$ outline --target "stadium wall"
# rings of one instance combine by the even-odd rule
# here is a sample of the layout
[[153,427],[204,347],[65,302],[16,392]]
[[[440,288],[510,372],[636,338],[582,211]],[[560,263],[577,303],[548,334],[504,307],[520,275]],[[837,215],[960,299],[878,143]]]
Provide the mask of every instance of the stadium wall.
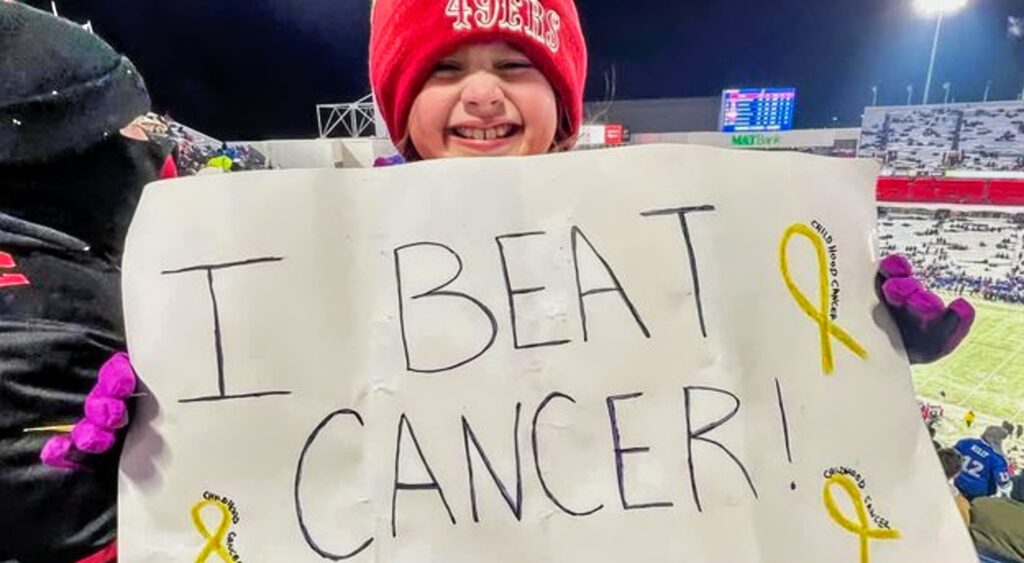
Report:
[[274,168],[284,169],[307,168],[355,168],[372,167],[376,157],[394,154],[394,149],[389,141],[371,138],[344,139],[332,138],[333,139],[276,140],[248,142],[239,142],[253,147],[266,156]]
[[718,122],[721,105],[721,97],[697,97],[695,98],[676,98],[617,100],[610,102],[590,102],[585,104],[585,123],[613,123],[625,125],[633,134],[705,131],[718,131]]
[[265,155],[275,168],[332,168],[341,166],[343,159],[339,144],[330,139],[311,139],[309,140],[276,140],[251,142],[247,143]]
[[963,204],[1009,206],[1024,206],[1024,181],[1004,179],[965,179],[930,177],[879,177],[877,184],[877,200],[884,202],[897,202]]
[[832,129],[816,129],[745,133],[704,132],[634,133],[631,140],[636,144],[663,143],[695,144],[727,148],[738,148],[772,150],[830,148],[843,143],[848,143],[854,151],[861,132],[859,128],[836,128]]

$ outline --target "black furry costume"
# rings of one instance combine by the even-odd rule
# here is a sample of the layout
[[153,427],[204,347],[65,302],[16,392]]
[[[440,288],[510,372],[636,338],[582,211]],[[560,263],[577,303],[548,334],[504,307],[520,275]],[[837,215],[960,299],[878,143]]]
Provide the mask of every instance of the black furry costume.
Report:
[[131,63],[91,33],[74,24],[22,5],[0,2],[0,180],[0,562],[67,562],[89,556],[116,537],[117,462],[120,448],[89,461],[91,471],[70,471],[51,468],[40,462],[39,452],[51,433],[23,433],[24,428],[73,423],[83,416],[84,398],[95,383],[98,367],[114,352],[125,349],[119,269],[124,238],[143,186],[156,178],[167,151],[151,143],[127,139],[118,131],[150,107],[143,81]]

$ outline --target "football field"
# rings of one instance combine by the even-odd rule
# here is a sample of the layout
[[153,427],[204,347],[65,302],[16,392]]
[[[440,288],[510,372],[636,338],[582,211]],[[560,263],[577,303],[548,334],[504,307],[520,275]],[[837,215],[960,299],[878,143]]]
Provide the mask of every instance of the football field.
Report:
[[975,326],[968,337],[957,351],[939,362],[914,368],[914,378],[918,394],[930,400],[952,406],[957,406],[996,418],[1024,424],[1024,306],[984,301],[977,298],[969,298],[977,311]]
[[[1024,306],[984,301],[977,297],[969,299],[977,310],[976,322],[972,332],[957,351],[939,362],[914,368],[914,379],[918,395],[929,402],[941,404],[947,408],[946,416],[960,423],[951,425],[966,435],[979,433],[984,428],[983,423],[1007,420],[1017,424],[1024,424]],[[980,418],[974,429],[968,429],[962,422],[962,414],[972,409]]]

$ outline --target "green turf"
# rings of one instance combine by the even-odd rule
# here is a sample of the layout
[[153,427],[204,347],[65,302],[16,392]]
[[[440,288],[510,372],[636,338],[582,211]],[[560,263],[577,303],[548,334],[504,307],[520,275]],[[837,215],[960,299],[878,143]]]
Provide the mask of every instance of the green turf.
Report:
[[975,324],[970,334],[956,351],[948,357],[934,364],[914,367],[914,379],[919,396],[951,406],[974,410],[977,414],[1024,424],[1024,306],[983,301],[979,298],[968,298],[976,308],[977,314]]

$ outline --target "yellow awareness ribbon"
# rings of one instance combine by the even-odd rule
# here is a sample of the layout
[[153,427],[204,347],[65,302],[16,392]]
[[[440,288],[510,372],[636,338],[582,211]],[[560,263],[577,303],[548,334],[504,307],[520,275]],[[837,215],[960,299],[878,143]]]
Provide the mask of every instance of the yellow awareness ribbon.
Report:
[[[196,530],[202,535],[206,542],[196,559],[196,563],[205,563],[215,552],[224,563],[234,563],[234,559],[224,545],[224,541],[231,523],[231,515],[229,509],[224,503],[214,499],[209,499],[198,502],[191,510],[191,517]],[[214,506],[220,511],[221,519],[217,526],[216,533],[211,534],[202,519],[201,512],[205,506]]]
[[[857,484],[848,475],[831,475],[826,481],[823,490],[824,504],[831,518],[843,528],[859,537],[860,551],[860,563],[870,563],[869,539],[874,539],[878,540],[887,539],[891,540],[900,538],[900,533],[896,530],[871,527],[866,507]],[[843,514],[837,505],[833,496],[832,489],[835,485],[839,487],[846,493],[853,504],[856,512],[857,522],[852,521]]]
[[[862,359],[867,357],[868,353],[856,340],[843,329],[832,321],[828,313],[829,297],[829,279],[825,244],[821,237],[805,224],[793,224],[786,230],[779,247],[780,267],[786,286],[799,307],[818,324],[820,341],[822,370],[824,374],[833,374],[834,364],[831,338],[833,337]],[[811,242],[817,255],[818,267],[819,308],[815,308],[792,279],[789,269],[788,254],[789,242],[795,235],[801,235]]]

